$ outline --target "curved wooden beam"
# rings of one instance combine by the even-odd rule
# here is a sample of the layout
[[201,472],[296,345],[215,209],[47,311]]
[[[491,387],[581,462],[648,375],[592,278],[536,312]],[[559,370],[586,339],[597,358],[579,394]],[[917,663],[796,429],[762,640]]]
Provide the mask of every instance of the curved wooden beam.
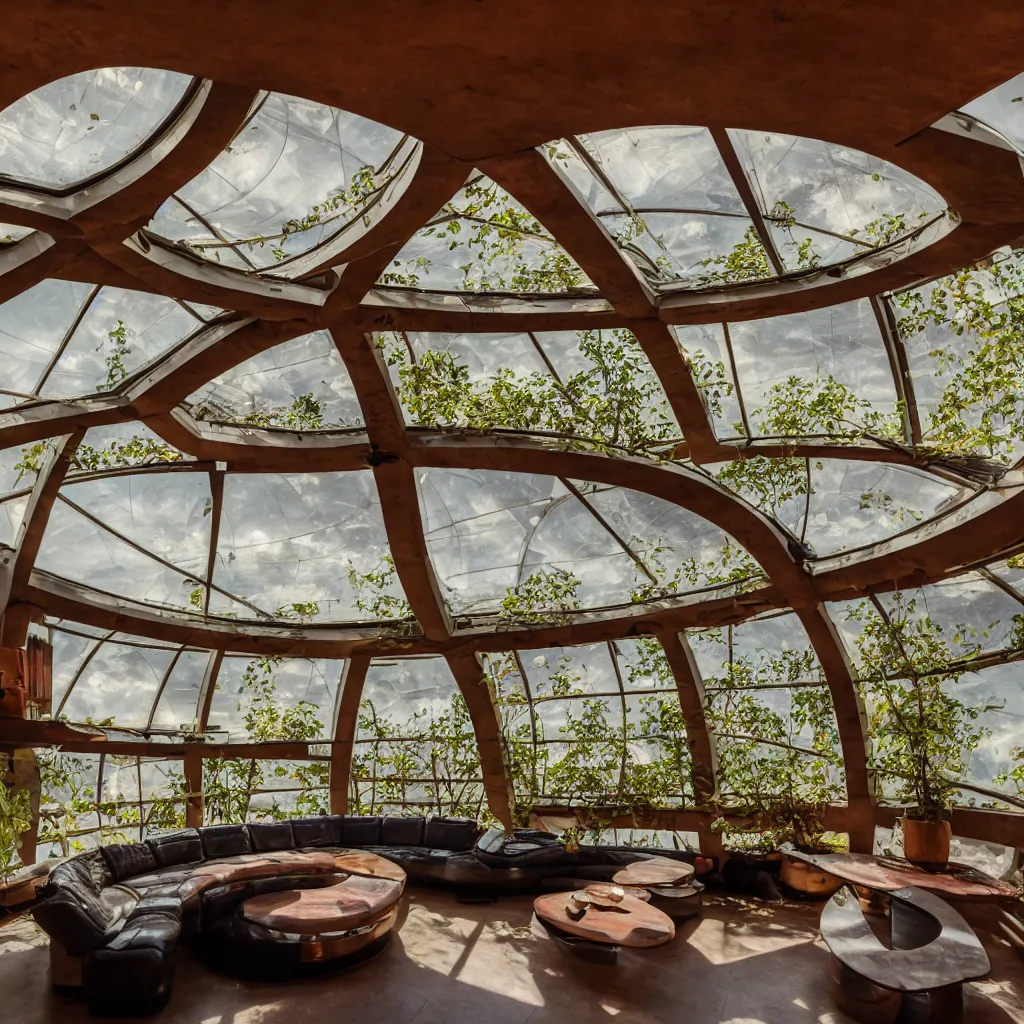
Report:
[[695,800],[700,805],[710,804],[714,799],[717,788],[717,768],[714,738],[705,714],[703,684],[700,672],[685,636],[677,632],[663,633],[658,636],[675,679],[680,707],[685,722],[687,739],[691,757],[691,777]]
[[0,613],[3,617],[0,647],[19,648],[24,645],[32,612],[24,602],[34,564],[39,551],[53,505],[70,467],[73,456],[84,435],[84,431],[78,430],[57,440],[47,451],[41,463],[18,533],[13,551],[2,556],[3,560],[0,564]]
[[485,798],[490,812],[508,830],[514,829],[513,814],[515,795],[506,769],[498,711],[488,681],[477,657],[473,654],[455,653],[446,656],[448,664],[466,704],[474,730],[481,768]]
[[346,663],[340,682],[338,699],[333,731],[333,741],[329,771],[330,809],[331,814],[347,814],[351,765],[357,731],[359,710],[366,676],[370,663],[369,657],[355,656]]
[[653,295],[621,252],[615,240],[596,216],[592,214],[567,178],[559,174],[537,149],[528,149],[509,156],[492,158],[479,162],[479,168],[500,186],[504,188],[536,218],[583,270],[602,296],[623,316],[637,318],[656,317]]

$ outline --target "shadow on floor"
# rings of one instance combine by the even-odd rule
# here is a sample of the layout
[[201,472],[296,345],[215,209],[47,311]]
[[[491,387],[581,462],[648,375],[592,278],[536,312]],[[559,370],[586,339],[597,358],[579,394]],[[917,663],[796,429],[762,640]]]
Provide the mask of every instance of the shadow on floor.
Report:
[[[849,1020],[835,1009],[827,989],[828,954],[817,935],[818,905],[766,904],[732,898],[710,899],[702,917],[680,925],[674,943],[652,950],[624,950],[615,968],[581,962],[530,931],[531,898],[515,898],[488,905],[462,905],[447,891],[409,890],[400,925],[388,949],[377,960],[355,971],[310,981],[268,984],[240,982],[214,974],[197,962],[187,948],[179,950],[173,999],[157,1020],[162,1024],[318,1024],[355,1021],[359,1024],[577,1024],[680,1024],[840,1024]],[[0,932],[0,986],[3,1008],[19,1024],[80,1024],[91,1020],[81,1004],[49,992],[45,940],[31,922],[18,922]],[[1024,1023],[1024,981],[1019,960],[1007,949],[987,943],[993,963],[992,978],[969,987],[966,1017],[972,1024]]]

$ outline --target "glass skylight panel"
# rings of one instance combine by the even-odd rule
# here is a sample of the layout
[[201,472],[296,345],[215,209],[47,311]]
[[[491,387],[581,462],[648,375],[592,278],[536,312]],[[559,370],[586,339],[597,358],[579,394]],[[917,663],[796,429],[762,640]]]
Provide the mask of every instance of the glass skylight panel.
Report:
[[[372,620],[379,617],[373,610],[383,597],[404,604],[404,595],[392,567],[373,473],[367,472],[303,474],[228,474],[224,484],[224,509],[220,528],[213,583],[249,606],[249,617],[285,618],[300,621]],[[238,604],[214,589],[211,595],[212,614],[245,614]]]
[[1024,150],[1024,78],[1024,74],[1021,74],[960,107],[961,110],[995,129],[1019,150]]
[[208,475],[204,473],[163,473],[148,471],[66,484],[53,507],[36,564],[39,569],[114,595],[155,604],[195,610],[199,592],[198,608],[202,608],[202,581],[205,576],[210,540],[210,512],[212,508]]
[[632,454],[652,455],[682,440],[663,389],[635,337],[626,329],[503,334],[391,333],[374,335],[383,352],[407,421],[418,425],[490,430],[501,427],[533,433],[554,434],[578,441],[592,440]]
[[180,451],[171,445],[140,421],[130,421],[89,428],[74,454],[70,474],[115,468],[152,466],[194,461],[194,457]]
[[211,651],[181,650],[174,661],[152,714],[152,727],[172,731],[192,732],[200,712],[199,703],[203,680],[213,656]]
[[460,191],[403,247],[377,284],[446,292],[565,293],[594,293],[596,289],[578,265],[544,227],[514,197],[484,175],[474,172]]
[[0,386],[0,408],[16,406],[40,398],[70,398],[114,390],[135,371],[202,328],[203,322],[170,297],[74,282],[46,280],[0,305],[0,354],[7,372]]
[[717,438],[726,439],[744,435],[743,415],[731,357],[722,324],[674,326],[670,328],[679,342],[695,382],[702,395]]
[[[343,662],[323,659],[286,658],[265,659],[253,656],[232,655],[224,658],[216,679],[207,728],[209,733],[224,742],[262,741],[303,738],[314,739],[330,735],[337,693]],[[265,714],[271,708],[278,708],[278,716]]]
[[32,487],[36,475],[25,467],[26,453],[24,447],[16,446],[0,450],[0,543],[13,546],[27,501],[27,496],[9,497],[12,493],[19,492]]
[[188,75],[148,68],[103,68],[62,78],[32,92],[0,112],[0,177],[15,183],[58,190],[71,188],[109,170],[134,154],[161,129],[179,105],[192,80]]
[[297,258],[322,246],[379,202],[390,184],[406,167],[415,144],[397,131],[345,111],[295,97],[270,92],[260,99],[227,148],[206,169],[161,206],[147,230],[155,236],[178,243],[200,257],[243,271],[290,274],[307,268],[292,265]]
[[977,455],[1011,463],[1020,457],[1022,447],[1020,425],[1024,411],[1024,401],[1020,396],[1020,374],[1012,357],[1016,335],[1015,316],[1007,303],[1024,293],[1020,254],[1002,250],[987,269],[973,269],[894,295],[890,303],[906,353],[925,444],[960,455]]
[[754,437],[822,436],[841,437],[869,431],[881,433],[883,423],[898,431],[901,422],[895,414],[896,396],[889,360],[870,301],[866,299],[803,313],[729,324],[729,333],[748,422]]
[[151,709],[162,681],[174,656],[174,649],[157,645],[145,646],[112,641],[102,644],[82,668],[74,684],[61,703],[60,711],[70,722],[99,724],[107,723],[127,728],[143,729],[147,726]]
[[196,419],[305,431],[363,426],[363,418],[352,382],[328,331],[319,331],[284,343],[259,354],[222,373],[187,398],[185,404]]
[[360,705],[350,779],[349,805],[351,813],[430,813],[478,816],[483,805],[484,795],[476,740],[464,701],[444,657],[408,659],[374,659],[367,672]]
[[841,262],[907,236],[943,214],[947,204],[921,180],[891,164],[847,147],[778,133],[732,130],[728,133],[738,151],[781,260],[788,272]]
[[513,616],[607,606],[654,599],[724,585],[734,570],[739,577],[757,577],[758,567],[720,531],[675,505],[634,491],[543,476],[486,471],[455,471],[421,470],[418,476],[421,507],[425,522],[428,551],[454,612],[461,613],[501,612]]

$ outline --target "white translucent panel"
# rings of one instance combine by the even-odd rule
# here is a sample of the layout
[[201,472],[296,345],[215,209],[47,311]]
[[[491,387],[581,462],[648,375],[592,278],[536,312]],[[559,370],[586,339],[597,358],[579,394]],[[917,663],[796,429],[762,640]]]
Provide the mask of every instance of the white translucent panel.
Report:
[[620,688],[607,644],[596,644],[587,646],[553,648],[522,652],[521,658],[530,686],[531,696],[535,700],[556,695],[618,692]]
[[707,630],[692,630],[686,634],[698,668],[706,687],[738,687],[770,685],[799,682],[824,682],[817,657],[797,616],[791,612],[747,621],[730,626]]
[[[124,539],[96,524],[61,498],[54,504],[36,563],[40,570],[119,596],[155,604],[195,609],[200,578],[205,574],[210,531],[208,514],[211,504],[206,474],[142,474],[67,485],[67,497],[128,539]],[[133,541],[145,550],[141,551],[126,542]]]
[[137,369],[178,344],[203,325],[174,300],[162,296],[116,288],[103,288],[96,295],[53,369],[40,389],[41,397],[62,398],[112,390]]
[[910,529],[970,496],[970,491],[923,471],[880,463],[835,459],[811,460],[811,491],[805,538],[819,557],[876,542]]
[[1020,150],[1024,147],[1024,74],[1020,74],[959,108],[961,110],[994,128]]
[[126,467],[137,467],[170,463],[195,461],[195,457],[179,451],[140,421],[131,421],[90,428],[75,452],[71,473]]
[[199,710],[198,704],[203,680],[212,656],[210,652],[182,650],[179,654],[164,685],[153,715],[152,726],[161,729],[189,731],[193,729]]
[[510,370],[518,376],[526,376],[533,373],[549,375],[550,371],[537,347],[526,333],[478,334],[417,333],[411,332],[407,334],[409,344],[418,359],[427,351],[450,353],[456,363],[467,368],[471,382],[492,379],[503,371]]
[[717,437],[726,438],[742,435],[744,431],[737,387],[722,327],[718,324],[671,327],[688,362],[696,384],[703,394]]
[[602,831],[595,841],[596,845],[615,846],[630,846],[657,849],[683,850],[699,852],[699,835],[695,832],[643,829],[612,828]]
[[92,286],[75,282],[45,280],[0,305],[0,356],[5,370],[0,384],[0,408],[15,405],[35,395],[38,382],[60,347],[65,335],[72,328],[81,308],[93,291]]
[[[360,590],[352,575],[382,572],[389,552],[373,473],[367,472],[305,474],[230,474],[225,478],[223,510],[213,583],[259,608],[264,613],[320,620],[373,619],[373,611],[357,607],[357,600],[372,601],[377,595]],[[381,595],[403,599],[399,582],[393,576],[378,588]],[[214,590],[210,610],[237,612],[237,608]]]
[[176,796],[178,792],[175,776],[180,777],[183,772],[183,762],[179,760],[169,760],[148,758],[108,757],[103,765],[99,795],[100,801],[136,802]]
[[[944,681],[943,687],[945,691],[967,705],[982,709],[975,723],[984,730],[984,734],[970,756],[967,768],[961,780],[1024,799],[1024,780],[1004,779],[1000,778],[1024,766],[1024,758],[1021,754],[1024,731],[1024,663],[1014,662],[964,674],[956,682]],[[958,802],[984,804],[990,802],[990,798],[964,789]]]
[[[857,301],[803,313],[730,324],[729,329],[739,382],[754,435],[844,433],[863,425],[866,412],[893,413],[896,397],[890,365],[875,316],[868,300]],[[843,409],[838,400],[828,401],[826,417],[803,408],[811,397],[818,397],[833,380],[858,404],[864,403],[867,408]],[[798,424],[782,430],[782,420]],[[803,391],[807,384],[813,385],[810,396]],[[840,422],[828,424],[828,416]]]
[[205,258],[244,269],[270,269],[325,242],[361,213],[375,193],[383,189],[402,164],[388,160],[404,140],[399,132],[351,113],[300,98],[272,93],[264,96],[228,147],[202,172],[160,207],[147,229],[156,235],[181,243]]
[[468,182],[438,214],[405,245],[379,279],[380,284],[440,291],[486,291],[556,293],[571,291],[595,292],[593,284],[550,234],[509,193],[486,177],[475,173]]
[[191,77],[173,72],[146,68],[103,68],[62,78],[32,92],[0,112],[0,176],[31,185],[64,190],[108,170],[136,152],[170,117],[190,84]]
[[[777,221],[796,221],[777,236],[783,243],[777,247],[788,270],[811,265],[806,259],[800,260],[799,247],[806,238],[821,239],[802,230],[804,225],[866,242],[873,247],[909,233],[945,209],[946,203],[926,183],[898,167],[848,147],[775,133],[730,130],[729,134],[744,165],[754,193],[762,206],[762,213]],[[836,256],[835,250],[820,252],[814,244],[815,254],[823,260]]]
[[100,723],[108,720],[121,727],[145,728],[161,682],[175,652],[169,648],[146,648],[111,641],[102,645],[82,672],[65,700],[62,712],[70,721]]
[[371,662],[364,684],[357,740],[370,740],[375,734],[366,726],[372,718],[387,725],[381,730],[386,736],[417,735],[427,732],[431,720],[443,714],[459,690],[445,658],[430,658],[411,658],[392,661],[380,659]]
[[363,425],[363,419],[353,384],[329,333],[318,331],[271,348],[221,374],[188,397],[185,403],[197,418],[214,421],[250,423],[257,426],[276,426],[304,430]]
[[263,659],[251,657],[229,656],[224,659],[217,678],[208,721],[208,731],[233,742],[287,739],[318,739],[330,735],[338,685],[343,663],[321,659]]

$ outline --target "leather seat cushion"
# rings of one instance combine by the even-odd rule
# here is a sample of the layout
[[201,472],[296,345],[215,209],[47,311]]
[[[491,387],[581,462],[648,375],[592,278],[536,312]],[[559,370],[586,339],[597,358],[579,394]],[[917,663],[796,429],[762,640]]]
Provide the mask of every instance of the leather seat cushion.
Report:
[[434,849],[444,849],[458,852],[471,849],[475,845],[479,835],[479,829],[475,820],[462,818],[432,817],[426,823],[423,841],[424,846]]
[[253,852],[268,852],[288,850],[294,849],[296,845],[290,822],[283,822],[265,822],[251,823],[248,827]]
[[236,856],[251,853],[252,849],[248,828],[243,824],[226,824],[202,827],[198,830],[203,849],[204,855],[207,859],[229,856]]
[[120,882],[138,875],[149,873],[159,867],[151,847],[145,843],[126,843],[100,847],[100,851],[115,882]]
[[155,856],[158,866],[165,867],[203,861],[203,850],[198,831],[192,827],[147,840]]
[[382,821],[380,831],[380,844],[387,846],[422,846],[425,824],[424,818],[416,816],[385,816]]
[[377,845],[381,843],[381,818],[377,816],[345,815],[342,824],[341,844],[346,847],[360,847],[372,845]]
[[58,865],[51,871],[45,886],[41,887],[41,895],[55,892],[65,886],[87,890],[97,894],[107,885],[111,884],[113,878],[100,850],[92,850],[87,853],[78,855]]
[[315,847],[338,846],[342,845],[342,815],[321,815],[319,816],[295,819],[291,820],[291,825],[296,847]]

